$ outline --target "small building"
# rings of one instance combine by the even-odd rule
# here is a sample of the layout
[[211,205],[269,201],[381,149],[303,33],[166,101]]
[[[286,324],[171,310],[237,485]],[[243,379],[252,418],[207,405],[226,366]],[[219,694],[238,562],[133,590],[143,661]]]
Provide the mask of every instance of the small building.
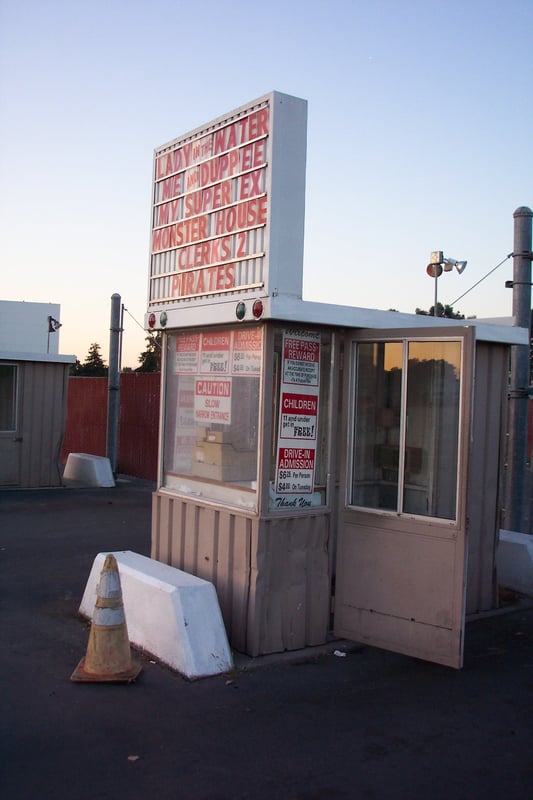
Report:
[[75,356],[58,354],[60,306],[56,304],[0,301],[0,487],[25,488],[61,486],[60,452],[65,426],[69,366],[76,361]]
[[162,393],[158,481],[153,503],[152,557],[214,582],[230,640],[235,649],[253,656],[325,643],[330,633],[455,667],[462,666],[465,615],[496,607],[498,602],[495,554],[498,537],[509,345],[527,343],[528,332],[514,327],[308,302],[302,300],[306,129],[306,102],[275,91],[155,150],[151,258],[146,326],[163,334]]

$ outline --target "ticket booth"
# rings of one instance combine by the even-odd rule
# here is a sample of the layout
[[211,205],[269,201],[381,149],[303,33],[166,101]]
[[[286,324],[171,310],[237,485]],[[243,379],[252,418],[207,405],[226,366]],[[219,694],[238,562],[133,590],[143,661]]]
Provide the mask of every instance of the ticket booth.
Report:
[[155,150],[152,231],[147,328],[162,332],[163,347],[159,474],[153,500],[152,557],[214,582],[232,647],[251,656],[321,644],[334,634],[457,667],[461,666],[465,613],[497,605],[495,565],[509,344],[523,342],[524,331],[474,322],[458,325],[456,321],[308,302],[301,300],[305,174],[306,102],[274,92]]

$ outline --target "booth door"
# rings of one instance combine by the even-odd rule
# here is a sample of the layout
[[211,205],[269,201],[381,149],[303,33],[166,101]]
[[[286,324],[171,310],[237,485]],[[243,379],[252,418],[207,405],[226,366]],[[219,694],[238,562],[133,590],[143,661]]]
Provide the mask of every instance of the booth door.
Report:
[[405,332],[374,332],[352,336],[345,354],[345,368],[350,368],[345,397],[346,459],[341,483],[345,501],[339,516],[334,625],[336,635],[457,668],[462,667],[466,568],[466,485],[474,338],[472,330],[451,328],[435,339],[435,329]]

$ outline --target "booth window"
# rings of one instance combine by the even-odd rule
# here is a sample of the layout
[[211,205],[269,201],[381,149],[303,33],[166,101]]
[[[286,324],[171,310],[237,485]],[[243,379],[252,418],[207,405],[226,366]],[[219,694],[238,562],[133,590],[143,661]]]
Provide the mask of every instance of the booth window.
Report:
[[163,466],[163,486],[221,502],[253,507],[256,501],[259,404],[262,363],[263,332],[261,327],[240,326],[232,329],[222,328],[199,332],[191,330],[167,334]]
[[275,329],[274,338],[271,461],[269,480],[269,510],[292,511],[327,505],[327,478],[329,470],[329,440],[331,381],[332,338],[329,332],[288,327]]
[[452,520],[456,519],[462,344],[457,340],[366,342],[355,344],[355,363],[353,456],[351,462],[351,506]]
[[0,431],[5,432],[11,432],[16,430],[17,423],[16,419],[17,397],[17,366],[8,364],[0,364]]

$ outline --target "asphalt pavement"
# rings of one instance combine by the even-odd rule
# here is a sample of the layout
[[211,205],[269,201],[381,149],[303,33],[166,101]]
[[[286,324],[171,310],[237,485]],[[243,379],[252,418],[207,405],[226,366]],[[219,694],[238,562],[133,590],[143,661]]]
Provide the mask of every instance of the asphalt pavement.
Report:
[[65,488],[49,490],[0,491],[0,643],[0,797],[4,800],[97,800],[117,797],[132,800],[335,800],[339,799],[530,800],[533,796],[533,601],[510,605],[504,612],[466,624],[465,667],[459,671],[369,647],[343,647],[345,657],[333,655],[334,646],[262,659],[236,658],[236,672],[191,682],[141,653],[143,671],[134,685],[74,684],[69,678],[87,647],[89,627],[77,612],[96,553],[129,549],[149,556],[152,484],[120,478],[114,489]]

